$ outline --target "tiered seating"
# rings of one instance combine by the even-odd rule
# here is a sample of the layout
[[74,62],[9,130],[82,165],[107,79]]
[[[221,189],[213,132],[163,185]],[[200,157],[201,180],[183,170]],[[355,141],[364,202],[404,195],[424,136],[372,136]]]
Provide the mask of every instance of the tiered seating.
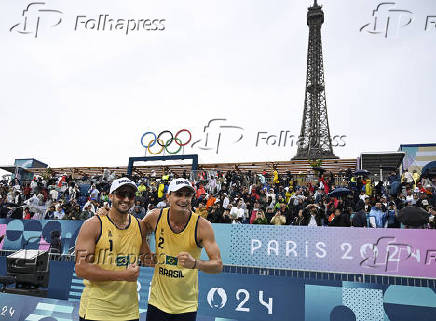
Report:
[[[283,174],[289,171],[293,174],[305,174],[312,169],[307,160],[293,160],[291,161],[263,162],[227,163],[222,163],[200,164],[198,169],[209,170],[216,170],[225,171],[238,169],[244,172],[250,170],[254,173],[261,174],[264,170],[271,174],[273,167],[277,168],[279,174]],[[125,175],[127,171],[127,166],[120,166],[118,167],[80,167],[58,168],[49,168],[54,173],[72,175],[73,178],[80,177],[86,174],[87,176],[101,175],[106,168],[120,176]],[[148,166],[134,166],[133,175],[146,176],[151,175],[152,171],[156,172],[157,178],[161,176],[165,168],[171,169],[172,172],[180,175],[185,171],[189,173],[191,170],[191,164],[171,165],[152,165],[152,163]],[[330,159],[328,160],[323,160],[321,167],[334,173],[341,173],[349,168],[353,170],[357,168],[357,159]],[[37,174],[41,175],[48,169],[44,168],[35,168],[30,170]]]

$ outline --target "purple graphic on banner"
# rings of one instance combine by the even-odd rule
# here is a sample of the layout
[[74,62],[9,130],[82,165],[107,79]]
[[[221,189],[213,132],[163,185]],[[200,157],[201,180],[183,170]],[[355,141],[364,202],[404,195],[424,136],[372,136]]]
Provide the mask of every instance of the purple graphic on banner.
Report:
[[264,226],[246,225],[232,225],[229,263],[224,259],[225,264],[260,267],[325,272],[376,274],[436,278],[436,232],[431,230],[375,229],[316,227]]

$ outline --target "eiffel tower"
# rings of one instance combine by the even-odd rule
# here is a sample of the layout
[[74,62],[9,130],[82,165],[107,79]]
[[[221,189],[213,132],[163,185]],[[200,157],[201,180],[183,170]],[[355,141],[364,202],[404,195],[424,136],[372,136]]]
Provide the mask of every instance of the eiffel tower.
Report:
[[298,143],[297,155],[292,159],[297,160],[307,159],[309,160],[320,159],[334,159],[339,157],[334,155],[332,145],[328,121],[325,91],[325,84],[322,52],[321,31],[321,27],[324,21],[324,13],[321,6],[318,5],[317,0],[314,0],[313,6],[308,8],[307,19],[307,24],[309,28],[309,36],[307,60],[307,75],[303,119]]

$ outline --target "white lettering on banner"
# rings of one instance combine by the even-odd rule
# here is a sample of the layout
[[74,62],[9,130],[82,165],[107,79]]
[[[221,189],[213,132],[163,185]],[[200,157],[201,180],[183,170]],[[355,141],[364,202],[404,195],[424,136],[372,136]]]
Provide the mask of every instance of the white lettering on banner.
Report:
[[434,263],[436,263],[436,250],[427,250],[425,263],[426,265],[430,265],[432,260],[434,260]]
[[[382,270],[385,272],[399,272],[401,263],[407,260],[412,260],[421,263],[421,251],[408,244],[396,242],[395,237],[379,237],[375,243],[368,243],[360,245],[360,255],[363,260],[360,260],[359,255],[351,242],[343,242],[338,245],[340,252],[340,259],[347,261],[359,260],[361,267],[368,268],[374,270]],[[251,256],[262,257],[276,257],[279,259],[287,257],[303,257],[309,259],[322,259],[327,258],[330,250],[325,242],[308,240],[298,243],[293,240],[286,240],[286,241],[274,239],[267,240],[251,239],[251,245],[250,252]],[[428,265],[436,261],[436,250],[431,250],[426,252],[425,264]]]
[[[226,290],[222,288],[211,288],[207,295],[207,301],[210,307],[214,309],[223,309],[227,302],[227,297]],[[250,313],[249,301],[251,296],[249,291],[245,289],[237,289],[235,296],[238,303],[234,311]],[[267,303],[264,299],[264,290],[259,290],[258,295],[259,303],[264,306],[267,310],[267,314],[272,315],[273,313],[273,298],[267,298]],[[217,293],[222,301],[218,302],[218,297],[217,299],[216,295]]]
[[412,252],[412,249],[409,245],[407,248],[408,254],[412,257],[416,259],[417,263],[420,263],[420,250],[418,249],[415,250],[415,252]]
[[[297,249],[298,246],[296,242],[292,240],[287,240],[285,243],[285,250],[284,252],[286,257],[292,256],[297,258],[299,255]],[[275,256],[280,256],[280,245],[279,241],[275,240],[269,240],[266,247],[266,255],[270,256],[275,254]],[[327,255],[327,246],[325,242],[318,242],[314,244],[316,250],[314,253],[317,258],[325,258]],[[256,251],[263,248],[263,244],[261,240],[255,239],[251,239],[251,245],[250,254],[254,255]],[[352,249],[352,245],[349,243],[341,243],[341,250],[346,252],[341,258],[348,260],[353,259],[349,254]],[[304,251],[304,257],[309,258],[311,253],[311,249],[313,246],[309,241],[305,241]]]
[[[279,244],[276,240],[272,240],[268,242],[268,248],[267,252],[269,257],[271,255],[271,251],[274,251],[277,257],[279,254]],[[276,246],[272,247],[272,245],[273,244]]]
[[341,246],[340,245],[342,251],[345,251],[344,256],[343,254],[342,259],[347,260],[353,260],[353,257],[347,255],[351,252],[352,248],[352,245],[349,243],[342,243]]
[[[320,251],[322,252],[320,253],[316,252],[315,254],[318,258],[322,258],[326,257],[327,253],[325,249],[326,245],[324,242],[317,242],[316,244],[316,248]],[[324,247],[321,247],[322,246]]]
[[235,310],[237,311],[246,312],[250,312],[250,308],[244,307],[243,307],[245,303],[249,300],[250,296],[249,292],[245,289],[239,289],[236,294],[236,298],[239,302],[240,298],[240,295],[241,293],[245,295],[244,299],[239,303]]
[[[221,309],[225,307],[227,300],[227,296],[226,291],[222,288],[211,288],[208,293],[207,297],[207,301],[209,304],[211,308],[216,308]],[[221,300],[221,302],[217,302],[215,296],[217,293]]]
[[[385,248],[387,249],[387,253],[388,261],[393,262],[400,262],[400,258],[399,251],[400,253],[398,246],[394,245],[389,245]],[[410,250],[408,247],[409,255],[411,255]],[[397,255],[398,253],[398,257],[396,258],[395,258]],[[393,249],[393,251],[390,250]]]
[[140,302],[140,294],[139,293],[141,289],[141,284],[139,280],[137,280],[137,286],[138,298],[138,302]]
[[307,259],[308,255],[308,241],[306,241],[305,244],[305,256]]
[[395,237],[380,237],[374,244],[370,243],[363,244],[360,248],[360,254],[363,259],[360,263],[361,266],[377,270],[382,270],[386,272],[399,272],[399,267],[401,262],[411,259],[415,259],[417,263],[421,263],[420,249],[415,249],[410,245],[403,243],[397,243]]
[[272,298],[268,298],[268,303],[265,302],[263,298],[264,291],[259,291],[259,301],[262,305],[266,307],[268,311],[268,314],[272,314],[273,303],[273,299]]
[[15,311],[15,309],[11,306],[12,307],[4,306],[3,306],[1,310],[1,311],[0,315],[3,316],[7,316],[8,313],[11,317],[14,315]]
[[[262,244],[262,242],[261,241],[256,239],[252,239],[251,242],[251,255],[253,255],[254,251],[260,248],[261,248]],[[254,243],[257,243],[257,246],[254,246]]]
[[[298,253],[296,251],[297,246],[296,242],[292,241],[286,241],[286,256],[289,256],[290,253],[294,253],[292,254],[296,257],[298,257]],[[292,243],[292,248],[289,248],[289,244],[290,246]]]

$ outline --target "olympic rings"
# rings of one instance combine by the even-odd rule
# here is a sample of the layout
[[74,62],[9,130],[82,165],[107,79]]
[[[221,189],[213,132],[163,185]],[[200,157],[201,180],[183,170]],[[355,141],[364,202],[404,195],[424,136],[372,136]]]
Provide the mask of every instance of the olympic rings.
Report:
[[[150,148],[152,145],[153,147],[153,144],[155,144],[156,141],[151,140],[148,145],[147,148],[150,154],[153,155],[159,154],[162,153],[162,152],[165,147],[163,144],[163,146],[161,145],[162,147],[159,152],[155,153],[152,152]],[[152,142],[154,143],[152,144],[151,144]]]
[[[192,140],[192,135],[190,131],[186,129],[180,129],[174,136],[171,131],[167,130],[162,131],[157,136],[154,132],[148,131],[143,134],[141,138],[141,144],[144,148],[148,150],[151,155],[155,155],[160,154],[165,150],[169,154],[173,155],[179,153],[183,146],[186,146]],[[182,142],[178,137],[182,132],[186,132],[189,134],[189,138],[186,142]],[[180,147],[176,151],[171,152],[168,148],[173,142],[173,141]],[[144,137],[148,135],[153,135],[154,139],[153,137],[146,146],[144,143]],[[162,148],[157,152],[152,152],[151,149],[156,143]],[[161,138],[165,134],[170,134],[171,136],[166,142]]]
[[157,137],[157,140],[156,140],[159,146],[160,145],[162,147],[166,146],[165,145],[161,145],[159,142],[160,139],[162,134],[167,133],[171,134],[171,139],[170,139],[172,143],[173,137],[174,139],[172,132],[168,130],[164,130],[166,131],[162,131]]
[[[170,154],[172,155],[176,154],[182,149],[181,140],[179,138],[175,138],[176,142],[179,146],[179,148],[174,152],[170,152],[167,147],[171,144],[173,140],[171,139],[166,142],[165,147],[166,151]],[[178,141],[180,142],[177,142]]]

